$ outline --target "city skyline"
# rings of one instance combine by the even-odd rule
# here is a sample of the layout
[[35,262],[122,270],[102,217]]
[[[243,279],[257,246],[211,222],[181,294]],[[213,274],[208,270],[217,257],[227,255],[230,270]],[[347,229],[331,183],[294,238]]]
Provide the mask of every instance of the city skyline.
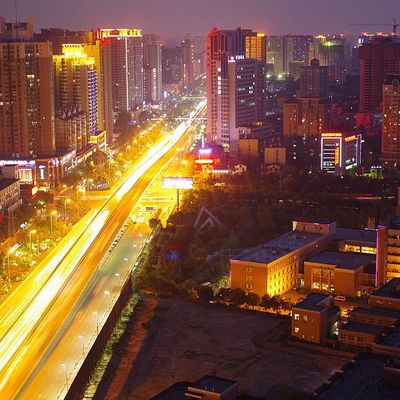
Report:
[[[391,24],[399,9],[396,0],[386,0],[384,8],[372,0],[355,0],[350,3],[343,0],[332,2],[325,0],[316,3],[312,0],[290,1],[253,0],[249,2],[240,2],[236,0],[221,0],[216,3],[210,0],[205,0],[201,2],[177,0],[164,1],[154,0],[136,4],[125,0],[117,0],[113,2],[97,0],[95,10],[91,5],[72,0],[65,3],[43,0],[32,2],[20,0],[16,3],[18,19],[25,20],[30,14],[34,17],[35,29],[54,27],[69,29],[88,29],[100,27],[115,27],[132,26],[141,28],[147,33],[159,33],[167,37],[183,36],[189,33],[193,35],[206,35],[212,27],[217,26],[222,29],[240,26],[271,34],[295,34],[332,33],[357,34],[362,31],[374,32],[379,31],[390,32],[390,26],[356,26],[351,24]],[[9,20],[15,20],[16,10],[14,1],[9,0],[0,5],[0,15],[4,15]],[[226,9],[233,10],[226,14]],[[80,10],[77,14],[78,5]]]

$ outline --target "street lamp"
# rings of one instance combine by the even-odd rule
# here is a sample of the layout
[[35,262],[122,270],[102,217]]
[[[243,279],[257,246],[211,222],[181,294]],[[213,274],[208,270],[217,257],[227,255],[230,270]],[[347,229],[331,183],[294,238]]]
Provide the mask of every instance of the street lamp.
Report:
[[50,226],[51,236],[53,232],[53,216],[56,216],[57,215],[57,211],[55,210],[54,210],[50,212]]
[[99,317],[98,312],[95,311],[92,313],[95,317],[96,315],[96,335],[98,335],[99,331]]
[[111,301],[111,295],[109,291],[107,290],[105,290],[104,293],[108,298],[108,307],[110,307]]
[[84,337],[83,335],[79,335],[78,337],[80,340],[82,344],[82,357],[84,354],[84,349],[85,351],[84,342]]
[[128,151],[132,148],[131,147],[129,144],[126,148],[126,155],[128,155]]
[[68,387],[68,377],[66,365],[64,363],[60,364],[61,366],[61,368],[63,368],[65,372],[65,379],[67,389]]
[[70,203],[71,201],[70,197],[69,199],[68,197],[66,200],[65,198],[64,205],[64,217],[66,221],[67,218],[67,203]]
[[37,233],[37,230],[35,229],[31,230],[30,229],[29,235],[30,241],[30,245],[31,253],[33,253],[32,235]]
[[11,283],[10,268],[10,254],[13,254],[18,247],[18,244],[16,244],[8,250],[7,255],[7,263],[8,281],[8,286],[11,287]]

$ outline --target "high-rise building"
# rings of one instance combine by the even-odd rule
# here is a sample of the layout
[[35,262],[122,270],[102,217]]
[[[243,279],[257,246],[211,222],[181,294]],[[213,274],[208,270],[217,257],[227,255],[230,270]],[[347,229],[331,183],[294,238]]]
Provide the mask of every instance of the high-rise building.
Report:
[[143,36],[143,55],[144,77],[144,100],[148,103],[160,103],[162,96],[162,73],[161,50],[162,41],[160,35],[147,34]]
[[95,66],[95,59],[87,55],[84,51],[84,46],[80,44],[63,44],[63,54],[60,56],[53,56],[55,73],[56,103],[57,110],[62,110],[74,107],[86,113],[86,132],[80,132],[81,134],[76,140],[76,150],[82,150],[87,146],[90,135],[95,135],[98,130],[97,86],[97,74]]
[[50,41],[52,44],[52,51],[53,55],[62,55],[62,44],[81,44],[85,42],[87,33],[84,31],[74,31],[57,28],[50,28],[48,29],[41,29],[40,33],[34,34],[34,39],[37,41]]
[[12,42],[17,41],[24,41],[24,42],[33,40],[33,18],[31,17],[28,18],[28,21],[24,22],[6,22],[4,17],[0,17],[0,40],[8,41]]
[[207,81],[207,95],[208,101],[207,114],[207,139],[209,143],[221,144],[228,153],[237,154],[240,128],[250,127],[265,120],[265,62],[246,58],[246,36],[253,36],[253,32],[239,29],[226,31],[214,29],[209,33],[206,43]]
[[382,133],[381,149],[382,153],[381,155],[383,160],[393,163],[400,163],[400,75],[391,75],[386,80],[383,87],[383,110]]
[[313,59],[311,62],[310,66],[305,66],[301,67],[300,80],[300,88],[299,97],[306,98],[306,97],[317,98],[323,98],[327,97],[328,70],[327,67],[320,66],[319,60]]
[[246,51],[246,55],[245,53],[247,59],[255,59],[262,62],[266,63],[267,59],[266,50],[267,50],[266,37],[264,33],[259,33],[249,30],[248,32],[246,31],[245,41]]
[[182,48],[179,46],[174,47],[170,47],[162,46],[162,85],[173,85],[180,84],[183,79],[183,63]]
[[54,85],[51,43],[45,42],[0,42],[0,156],[4,159],[25,159],[52,156],[55,150],[54,105]]
[[375,112],[379,110],[383,94],[382,87],[389,74],[400,74],[400,43],[395,41],[390,37],[376,37],[369,42],[361,45],[359,49],[360,73],[360,96],[359,109],[360,113]]
[[111,66],[113,110],[117,112],[133,110],[136,106],[142,106],[144,98],[143,77],[143,43],[141,30],[137,29],[98,29],[97,34],[97,38],[101,40],[109,39],[111,49]]
[[187,38],[181,42],[182,53],[183,67],[183,84],[190,86],[194,84],[195,77],[194,74],[194,54],[192,40]]
[[113,114],[112,87],[111,54],[111,43],[109,39],[105,39],[101,40],[97,38],[94,32],[90,32],[88,35],[84,44],[84,52],[90,57],[94,59],[95,63],[94,63],[97,75],[97,98],[98,120],[98,127],[99,131],[106,131],[107,144],[111,144],[113,139],[113,127],[114,123]]
[[292,61],[294,61],[294,41],[293,36],[287,35],[283,36],[269,36],[267,42],[267,63],[274,64],[274,71],[276,75],[285,74],[289,74],[289,67]]

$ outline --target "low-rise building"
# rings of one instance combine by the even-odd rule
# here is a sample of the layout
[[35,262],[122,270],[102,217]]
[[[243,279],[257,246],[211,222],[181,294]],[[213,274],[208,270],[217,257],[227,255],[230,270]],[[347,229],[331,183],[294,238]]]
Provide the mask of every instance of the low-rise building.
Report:
[[390,327],[395,326],[400,320],[400,312],[393,311],[389,310],[375,308],[357,307],[351,311],[350,316],[351,321],[358,323],[373,325],[373,326]]
[[0,212],[4,216],[5,214],[13,211],[20,206],[22,202],[20,192],[20,183],[19,179],[11,178],[2,178],[0,181]]
[[338,251],[343,252],[348,252],[368,254],[376,254],[376,247],[377,231],[374,229],[356,229],[350,228],[336,227],[335,241],[338,247]]
[[318,344],[322,344],[325,339],[336,332],[338,328],[338,323],[340,319],[340,311],[338,308],[331,305],[331,299],[329,295],[315,293],[311,293],[306,299],[292,307],[292,336],[298,339]]
[[372,325],[363,324],[351,321],[346,324],[340,327],[339,330],[338,340],[341,344],[349,346],[354,347],[370,348],[377,339],[381,334],[384,328],[378,326]]
[[293,221],[293,230],[267,243],[245,251],[236,258],[230,260],[230,278],[231,288],[240,288],[248,292],[253,292],[262,296],[266,294],[271,296],[275,295],[279,295],[289,290],[295,286],[298,280],[298,274],[304,259],[324,249],[327,244],[331,239],[335,231],[336,222],[324,223],[305,221]]
[[[341,252],[324,251],[304,261],[304,286],[308,289],[315,291],[321,291],[338,295],[353,297],[360,296],[364,292],[369,292],[373,290],[375,286],[375,266],[374,268],[375,257],[371,255],[357,253]],[[367,268],[372,264],[373,268]]]
[[370,299],[369,302],[371,307],[375,307],[390,310],[400,311],[400,278],[394,278],[370,295]]

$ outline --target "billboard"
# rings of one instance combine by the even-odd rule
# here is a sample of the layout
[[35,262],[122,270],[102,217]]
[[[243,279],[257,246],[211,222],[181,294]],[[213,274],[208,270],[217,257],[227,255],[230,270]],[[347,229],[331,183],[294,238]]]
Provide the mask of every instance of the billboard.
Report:
[[193,187],[193,178],[191,177],[164,177],[163,180],[163,187],[166,188],[187,189],[192,189]]

